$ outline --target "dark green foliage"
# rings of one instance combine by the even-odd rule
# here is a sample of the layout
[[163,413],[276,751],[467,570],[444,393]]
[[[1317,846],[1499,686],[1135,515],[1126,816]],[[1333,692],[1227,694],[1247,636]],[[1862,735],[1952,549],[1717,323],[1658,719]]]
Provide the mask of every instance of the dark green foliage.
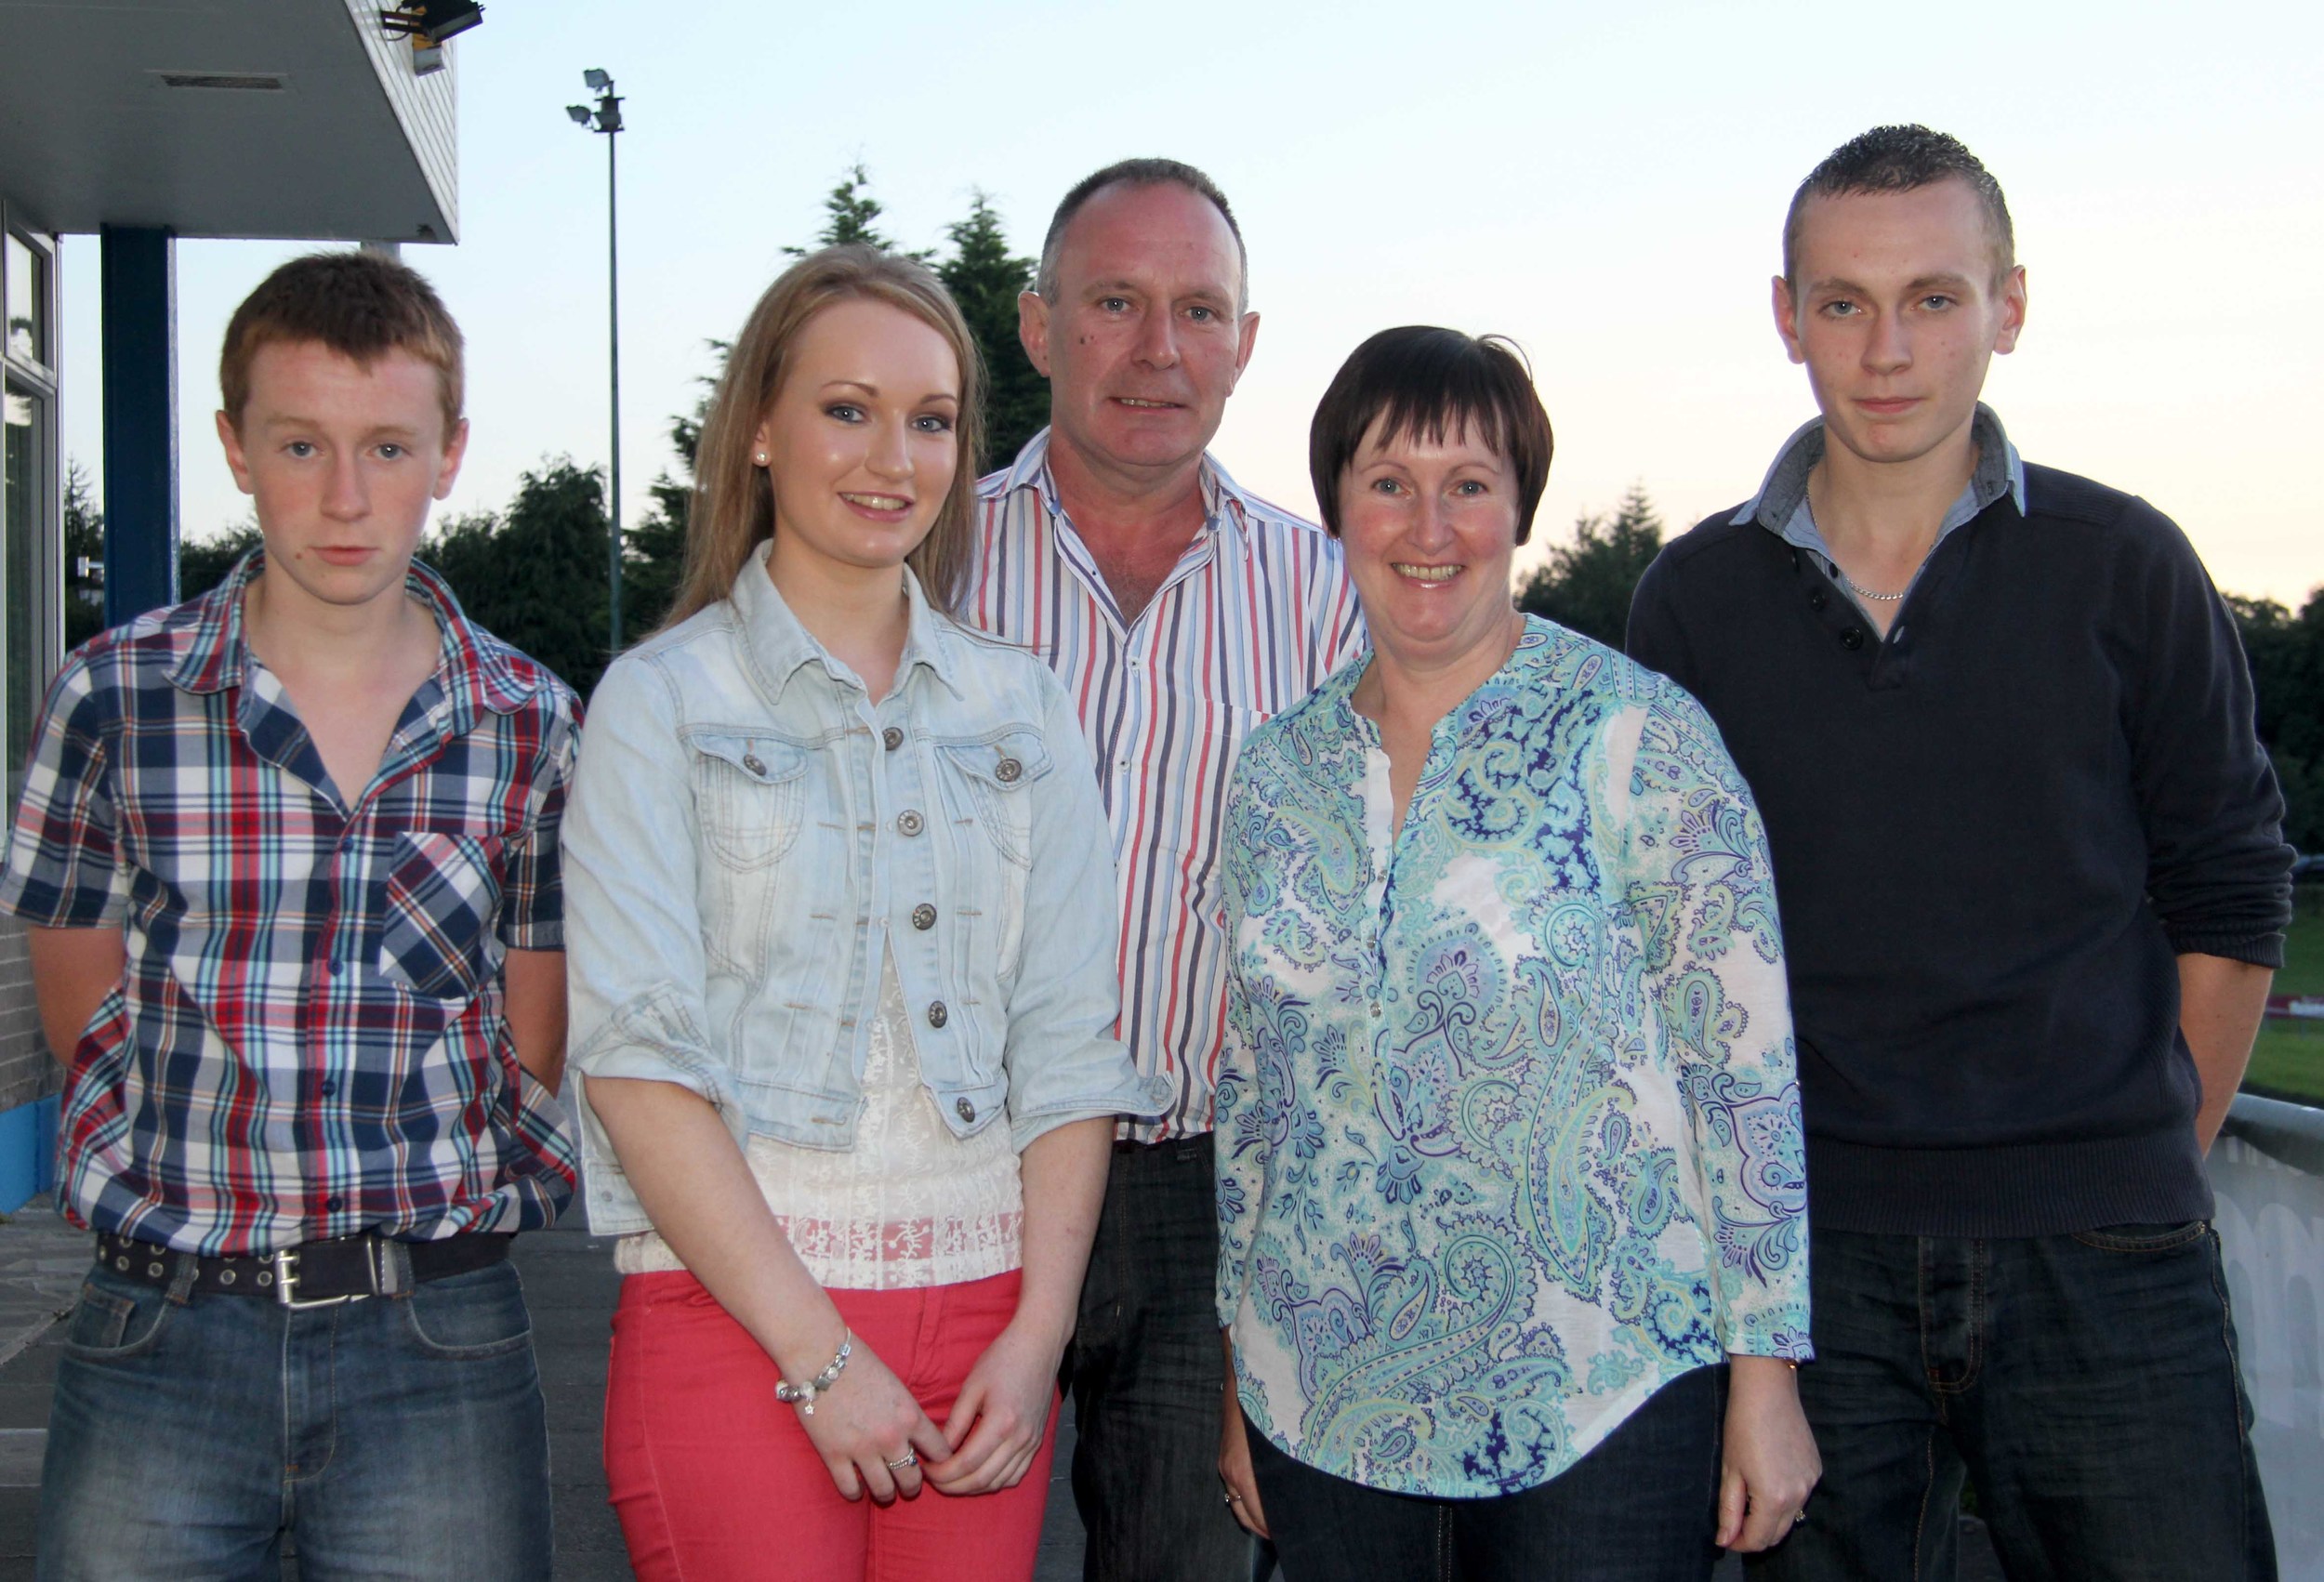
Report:
[[[64,551],[64,645],[69,652],[102,630],[104,626],[103,541],[104,515],[96,502],[86,471],[74,460],[67,466],[62,502]],[[90,567],[86,576],[80,569],[85,562]]]
[[243,555],[262,540],[255,520],[249,520],[208,540],[181,540],[178,554],[178,597],[181,601],[190,600],[218,587]]
[[[1049,388],[1026,357],[1017,336],[1017,296],[1032,283],[1035,260],[1011,255],[998,213],[981,191],[973,194],[969,215],[946,229],[954,252],[935,270],[957,300],[985,363],[989,381],[984,456],[971,461],[981,468],[1005,466],[1048,420]],[[682,566],[701,426],[718,372],[701,378],[705,392],[691,413],[673,415],[668,432],[680,464],[657,475],[649,491],[654,504],[624,539],[624,630],[641,636],[655,629],[670,607]],[[877,225],[883,207],[868,194],[868,173],[859,162],[826,196],[826,221],[815,245],[857,242],[895,251],[896,244]],[[716,363],[721,373],[732,345],[712,341]],[[790,257],[804,256],[806,247],[787,247]],[[926,261],[932,250],[906,255]]]
[[483,511],[446,523],[419,555],[444,575],[471,619],[554,671],[586,698],[608,664],[606,561],[608,531],[601,476],[560,457],[521,476],[518,490],[504,516]]
[[2324,853],[2324,587],[2313,592],[2296,616],[2276,600],[2227,597],[2251,665],[2257,703],[2256,732],[2270,754],[2287,805],[2283,838],[2304,853]]
[[1618,649],[1623,646],[1631,598],[1640,578],[1658,553],[1664,527],[1642,484],[1632,484],[1611,519],[1587,514],[1577,520],[1573,543],[1551,547],[1548,563],[1533,572],[1518,589],[1517,606]]
[[[826,222],[815,239],[814,247],[861,244],[891,252],[900,251],[895,242],[878,228],[877,222],[884,207],[868,194],[868,175],[865,166],[858,160],[825,197]],[[786,246],[783,252],[793,257],[802,257],[811,249],[801,246]],[[903,255],[924,261],[933,254],[931,249]]]
[[982,191],[973,193],[969,216],[946,228],[954,255],[937,266],[937,273],[956,299],[984,359],[988,377],[984,455],[976,461],[981,470],[1008,466],[1027,440],[1049,421],[1049,387],[1024,353],[1018,334],[1018,297],[1033,285],[1036,259],[1011,256],[998,214]]

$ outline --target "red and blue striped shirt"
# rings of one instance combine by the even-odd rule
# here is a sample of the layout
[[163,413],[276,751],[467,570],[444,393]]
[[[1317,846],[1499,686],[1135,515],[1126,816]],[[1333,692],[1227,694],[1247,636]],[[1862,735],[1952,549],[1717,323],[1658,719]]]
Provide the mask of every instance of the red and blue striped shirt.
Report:
[[1227,946],[1219,858],[1226,795],[1239,745],[1257,725],[1306,695],[1366,644],[1361,616],[1337,544],[1314,525],[1242,490],[1208,456],[1201,467],[1207,521],[1144,610],[1125,623],[1095,560],[1065,515],[1048,465],[1048,431],[1029,442],[1013,465],[979,483],[980,554],[962,609],[969,623],[1035,652],[1059,675],[1075,703],[1092,752],[1110,826],[1121,905],[1119,1033],[1142,1074],[1167,1077],[1175,1096],[1159,1122],[1124,1123],[1123,1134],[1146,1142],[1208,1131],[1224,1021]]
[[64,1101],[61,1200],[76,1224],[205,1255],[258,1253],[369,1229],[411,1239],[545,1227],[574,1191],[575,1147],[557,1101],[518,1066],[502,1010],[502,952],[562,948],[557,835],[579,724],[575,698],[553,675],[465,620],[448,587],[415,563],[405,586],[438,619],[443,656],[406,705],[370,785],[343,799],[277,679],[246,646],[241,597],[264,554],[254,550],[214,592],[99,636],[67,657],[40,720],[0,884],[0,907],[37,926],[123,928],[127,968],[73,1050]]

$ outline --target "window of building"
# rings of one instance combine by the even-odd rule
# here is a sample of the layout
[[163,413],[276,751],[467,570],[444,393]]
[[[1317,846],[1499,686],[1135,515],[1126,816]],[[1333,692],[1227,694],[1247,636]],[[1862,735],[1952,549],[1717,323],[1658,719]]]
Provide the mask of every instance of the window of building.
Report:
[[6,668],[0,686],[0,745],[10,802],[19,785],[33,728],[49,676],[61,656],[58,634],[61,610],[59,521],[56,468],[55,282],[53,240],[9,222],[14,216],[0,214],[0,662]]
[[6,349],[9,360],[44,366],[53,366],[48,306],[47,256],[17,234],[9,233],[5,237],[4,266],[0,266],[0,295],[5,295],[7,321]]

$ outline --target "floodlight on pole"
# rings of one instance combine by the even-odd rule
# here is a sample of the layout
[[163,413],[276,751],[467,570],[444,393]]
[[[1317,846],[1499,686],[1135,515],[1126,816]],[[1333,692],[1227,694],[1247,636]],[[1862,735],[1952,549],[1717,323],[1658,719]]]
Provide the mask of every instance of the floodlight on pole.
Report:
[[610,653],[618,653],[622,645],[622,560],[618,321],[616,135],[625,128],[613,78],[601,69],[589,69],[583,74],[586,86],[601,95],[594,110],[585,105],[566,106],[568,116],[582,128],[608,136],[608,231],[609,370],[611,422],[608,504],[609,537],[609,623]]

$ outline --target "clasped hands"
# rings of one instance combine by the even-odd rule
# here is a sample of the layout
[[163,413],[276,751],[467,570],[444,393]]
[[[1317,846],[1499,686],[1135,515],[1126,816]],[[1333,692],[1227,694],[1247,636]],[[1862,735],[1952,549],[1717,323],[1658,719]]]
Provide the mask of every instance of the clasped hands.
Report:
[[955,1497],[994,1492],[1016,1485],[1030,1468],[1047,1433],[1061,1348],[1023,1333],[1013,1324],[993,1341],[968,1374],[943,1427],[939,1428],[879,1356],[857,1336],[848,1367],[829,1390],[814,1397],[812,1415],[796,1407],[798,1420],[822,1457],[838,1489],[850,1501],[869,1496],[878,1505],[918,1496],[927,1485]]

